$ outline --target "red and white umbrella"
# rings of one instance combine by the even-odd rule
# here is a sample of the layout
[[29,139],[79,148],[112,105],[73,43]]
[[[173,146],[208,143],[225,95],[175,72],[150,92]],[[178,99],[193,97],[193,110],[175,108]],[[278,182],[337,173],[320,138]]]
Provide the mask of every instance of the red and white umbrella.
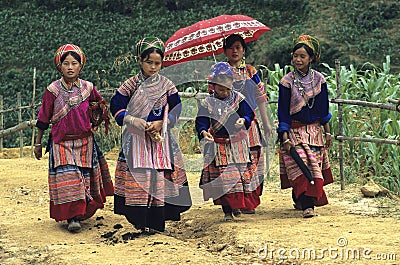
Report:
[[223,43],[225,38],[232,34],[238,34],[242,36],[246,43],[258,39],[260,35],[270,30],[271,29],[262,23],[250,17],[243,15],[221,15],[211,19],[200,21],[188,27],[180,29],[174,33],[175,34],[165,42],[164,65],[167,66],[183,62],[219,54],[223,52]]

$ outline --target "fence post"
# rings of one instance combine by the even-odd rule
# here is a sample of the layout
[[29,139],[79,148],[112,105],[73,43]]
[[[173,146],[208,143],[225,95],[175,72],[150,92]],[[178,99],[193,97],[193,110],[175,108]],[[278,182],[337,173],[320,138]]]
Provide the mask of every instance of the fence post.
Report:
[[[341,190],[345,189],[344,171],[343,152],[343,140],[339,139],[339,158],[340,172]],[[337,94],[337,99],[341,99],[341,90],[340,69],[340,60],[336,58],[335,63],[336,74]],[[337,113],[338,119],[338,134],[336,135],[343,136],[343,124],[342,107],[342,103],[338,103],[338,115]]]
[[[35,103],[36,85],[36,67],[34,67],[33,78],[33,83],[32,100],[32,119],[30,120],[35,120]],[[32,127],[31,145],[31,157],[34,157],[34,152],[35,134],[35,127]]]
[[[22,109],[21,96],[21,92],[18,92],[17,95],[18,114],[18,124],[21,124],[22,122]],[[23,132],[21,129],[19,133],[20,141],[20,158],[24,157],[23,156]]]
[[[4,96],[0,95],[0,112],[1,110],[0,117],[0,130],[3,130],[4,129],[3,125],[4,127],[3,120],[4,122],[3,117],[3,97]],[[3,152],[3,137],[0,137],[0,152]]]

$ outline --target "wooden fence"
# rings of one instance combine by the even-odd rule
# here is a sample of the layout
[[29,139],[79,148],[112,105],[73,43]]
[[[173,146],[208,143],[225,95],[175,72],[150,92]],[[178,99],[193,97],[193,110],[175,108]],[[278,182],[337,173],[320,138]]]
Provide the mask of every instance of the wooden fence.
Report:
[[[350,141],[371,142],[381,144],[391,144],[400,145],[400,140],[396,140],[373,138],[352,137],[344,136],[343,133],[343,117],[342,108],[343,104],[356,105],[366,107],[383,109],[400,112],[400,100],[392,99],[387,99],[388,104],[378,103],[356,100],[346,100],[341,98],[342,93],[341,89],[340,70],[340,60],[335,60],[337,91],[337,97],[329,100],[332,103],[338,104],[338,133],[334,137],[338,142],[341,189],[345,189],[343,150],[343,141]],[[42,104],[34,102],[36,91],[36,69],[34,69],[33,82],[33,93],[31,105],[26,106],[21,106],[21,94],[17,92],[17,106],[9,109],[3,109],[3,98],[0,94],[0,152],[3,152],[3,137],[9,135],[19,132],[20,141],[20,157],[23,157],[23,145],[24,147],[22,131],[31,128],[35,127],[36,122],[35,113],[35,109]],[[16,111],[18,112],[18,124],[10,128],[4,129],[4,114]],[[207,93],[191,93],[179,92],[180,96],[183,98],[190,98],[201,99],[207,96]],[[32,109],[31,120],[26,121],[22,121],[22,109]],[[105,96],[112,96],[115,90],[107,90],[100,93]],[[35,129],[32,129],[31,149],[33,150]],[[181,117],[180,120],[184,121],[195,120],[192,117]],[[268,104],[275,104],[278,102],[276,101],[269,101]]]

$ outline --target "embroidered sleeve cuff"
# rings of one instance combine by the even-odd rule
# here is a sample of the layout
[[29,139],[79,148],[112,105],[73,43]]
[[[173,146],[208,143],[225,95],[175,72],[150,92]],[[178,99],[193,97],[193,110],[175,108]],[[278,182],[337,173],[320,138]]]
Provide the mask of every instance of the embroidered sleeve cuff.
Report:
[[115,120],[120,127],[121,125],[122,127],[124,118],[127,114],[127,113],[124,109],[123,111],[121,111],[115,115],[114,114]]
[[281,121],[278,125],[278,126],[277,132],[279,133],[283,133],[285,131],[289,131],[290,129],[290,125],[286,123],[282,122]]
[[36,126],[36,127],[44,131],[45,129],[46,131],[49,127],[49,123],[45,123],[38,120],[37,119]]
[[332,114],[330,113],[328,113],[328,115],[320,119],[321,126],[322,125],[324,125],[329,122],[332,117]]
[[245,120],[245,126],[247,130],[250,126],[252,119],[251,118],[247,116],[243,116],[243,117]]

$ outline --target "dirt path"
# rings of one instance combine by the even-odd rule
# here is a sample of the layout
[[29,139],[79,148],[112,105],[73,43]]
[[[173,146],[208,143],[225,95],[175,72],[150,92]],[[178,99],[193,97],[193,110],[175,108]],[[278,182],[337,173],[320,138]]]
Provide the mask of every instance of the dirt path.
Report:
[[[342,191],[337,183],[326,188],[331,204],[316,209],[318,216],[310,219],[301,218],[301,212],[293,209],[289,190],[280,190],[277,180],[268,181],[256,214],[243,216],[234,222],[223,223],[221,210],[210,203],[201,203],[197,193],[193,191],[195,205],[183,215],[180,222],[171,223],[167,225],[170,235],[137,236],[137,231],[121,216],[113,215],[113,199],[109,198],[104,209],[97,212],[94,217],[83,222],[83,231],[75,235],[66,231],[65,223],[58,223],[49,218],[47,178],[47,157],[40,161],[30,158],[0,159],[0,260],[0,264],[103,264],[285,264],[400,264],[400,219],[399,202],[385,198],[362,198],[358,186],[351,186]],[[109,165],[112,173],[115,167],[115,159],[109,157]],[[192,183],[197,183],[197,174],[191,174]]]

